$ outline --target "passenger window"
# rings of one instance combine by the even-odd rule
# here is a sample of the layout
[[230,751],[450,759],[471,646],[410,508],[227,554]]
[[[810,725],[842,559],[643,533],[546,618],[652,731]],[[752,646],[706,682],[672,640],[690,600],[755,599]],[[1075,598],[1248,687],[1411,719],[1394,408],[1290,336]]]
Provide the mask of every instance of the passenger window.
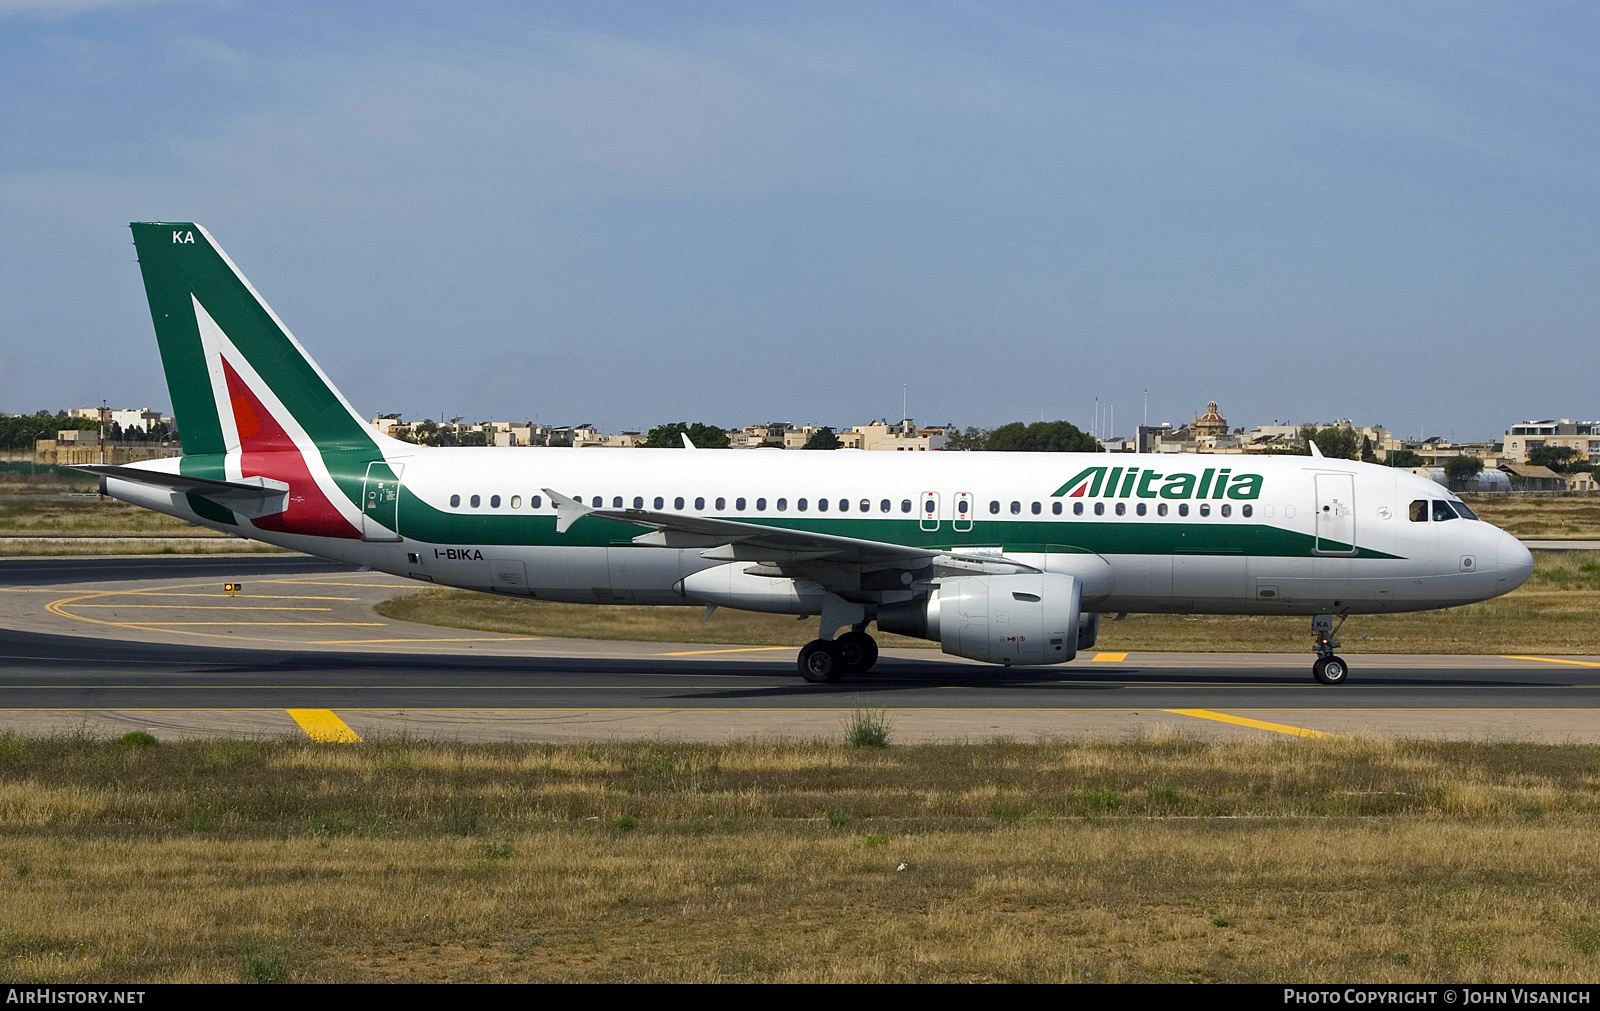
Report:
[[679,496],[674,498],[674,509],[681,510],[685,507],[685,501],[683,497]]
[[622,509],[624,506],[624,499],[620,496],[614,496],[612,504],[612,508],[617,509]]
[[935,510],[935,502],[931,499],[924,502],[924,510],[927,515],[932,516]]
[[1039,515],[1042,510],[1041,504],[1036,501],[1031,504],[1031,513],[1034,515]]
[[[866,513],[870,511],[870,501],[864,499],[859,502],[859,512]],[[883,504],[883,511],[888,511],[888,502],[885,500]]]
[[453,494],[450,499],[450,504],[452,508],[459,508],[461,500],[461,496],[458,494]]
[[807,511],[808,505],[808,499],[804,498],[799,498],[796,503],[798,511],[803,512]]
[[472,508],[479,508],[481,499],[479,495],[475,494],[471,496],[469,503]]
[[756,511],[765,511],[767,504],[767,500],[764,498],[758,498],[756,501]]
[[989,505],[989,510],[991,514],[998,514],[1000,510],[1000,504],[998,501],[992,500]]
[[891,501],[886,499],[880,501],[880,511],[884,513],[890,512],[891,508]]
[[846,499],[840,499],[838,506],[840,512],[849,512],[849,501]]
[[786,511],[787,507],[787,500],[784,498],[780,498],[776,500],[776,509],[780,512]]
[[662,510],[664,507],[664,499],[660,496],[655,496],[653,503],[654,510]]
[[696,497],[695,502],[695,509],[698,511],[704,511],[705,501],[704,497]]
[[1432,520],[1436,522],[1456,519],[1456,516],[1448,502],[1441,500],[1434,500],[1432,506]]
[[1168,513],[1168,505],[1165,501],[1157,504],[1157,514],[1160,516],[1166,516]]
[[1020,514],[1021,510],[1021,503],[1015,500],[1010,503],[1010,510],[1011,514],[1016,515]]
[[1202,517],[1209,517],[1210,513],[1210,508],[1209,504],[1202,503],[1199,507],[1199,515]]
[[597,495],[593,497],[592,504],[595,508],[599,508],[603,507],[603,498]]
[[901,510],[903,514],[910,513],[912,510],[912,505],[911,500],[907,499],[902,501],[901,506]]
[[1145,516],[1147,513],[1147,504],[1143,502],[1139,502],[1136,506],[1136,511],[1139,516]]
[[515,495],[510,498],[510,508],[514,510],[521,508],[521,496]]
[[1117,502],[1115,508],[1115,513],[1119,516],[1125,515],[1126,511],[1126,504],[1122,502]]
[[1187,503],[1180,503],[1178,507],[1178,514],[1182,517],[1187,517],[1189,513],[1189,507]]
[[[826,512],[829,508],[829,501],[825,498],[818,499],[817,507],[820,512]],[[802,510],[805,508],[803,499],[800,507]]]
[[[1054,515],[1062,515],[1062,504],[1059,500],[1052,503],[1052,511]],[[1081,512],[1081,503],[1077,503],[1080,507],[1078,511]]]
[[[1083,515],[1083,502],[1075,502],[1073,505],[1073,511],[1074,515]],[[1061,505],[1057,502],[1057,506]]]
[[1410,503],[1409,510],[1409,517],[1411,522],[1426,522],[1428,519],[1428,500],[1414,500]]
[[726,506],[726,502],[724,498],[720,497],[715,500],[715,509],[718,511],[723,511]]
[[742,497],[735,499],[735,507],[736,511],[742,512],[746,510],[746,499]]
[[537,509],[542,508],[542,496],[536,495],[530,498],[529,502],[532,509]]
[[969,502],[965,499],[960,499],[957,503],[957,510],[960,515],[965,516],[969,510]]
[[1220,513],[1222,517],[1230,517],[1232,509],[1231,504],[1223,504],[1220,508]]
[[490,504],[491,508],[499,508],[501,503],[501,497],[498,495],[493,495],[490,499]]
[[1253,505],[1247,503],[1241,506],[1241,512],[1243,517],[1248,518],[1252,516],[1253,512]]
[[1104,502],[1096,502],[1094,505],[1094,511],[1095,515],[1099,516],[1104,514]]
[[633,503],[633,509],[644,509],[644,500],[642,496],[635,496]]

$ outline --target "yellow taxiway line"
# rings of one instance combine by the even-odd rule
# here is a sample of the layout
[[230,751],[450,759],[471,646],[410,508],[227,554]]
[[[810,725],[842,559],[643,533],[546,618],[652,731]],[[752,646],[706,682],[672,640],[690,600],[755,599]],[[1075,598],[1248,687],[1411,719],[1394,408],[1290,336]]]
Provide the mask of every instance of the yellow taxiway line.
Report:
[[1600,668],[1600,662],[1584,661],[1551,657],[1505,655],[1509,659],[1526,660]]
[[684,656],[762,651],[791,650],[797,650],[797,646],[771,646],[767,647],[750,647],[715,649],[677,652],[659,653],[653,655],[664,657]]
[[1166,712],[1281,733],[1290,735],[1314,738],[1320,738],[1337,736],[1316,730],[1257,720],[1201,709],[1167,709]]
[[1091,662],[1121,662],[1126,660],[1128,654],[1125,652],[1100,652],[1093,657]]

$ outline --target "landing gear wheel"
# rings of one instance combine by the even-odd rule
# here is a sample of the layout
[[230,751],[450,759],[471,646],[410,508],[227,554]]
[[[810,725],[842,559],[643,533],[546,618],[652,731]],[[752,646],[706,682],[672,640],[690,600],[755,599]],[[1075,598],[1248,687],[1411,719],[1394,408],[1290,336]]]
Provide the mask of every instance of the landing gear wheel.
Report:
[[802,677],[807,681],[813,683],[836,683],[846,671],[844,660],[838,647],[834,641],[818,639],[807,643],[800,651],[798,658],[798,666]]
[[878,659],[879,649],[873,637],[862,631],[850,631],[834,640],[834,644],[838,650],[847,673],[863,673],[872,668]]
[[1327,685],[1339,685],[1345,682],[1348,674],[1348,668],[1344,660],[1337,656],[1331,655],[1325,657],[1321,657],[1314,662],[1312,670],[1314,679],[1320,683]]

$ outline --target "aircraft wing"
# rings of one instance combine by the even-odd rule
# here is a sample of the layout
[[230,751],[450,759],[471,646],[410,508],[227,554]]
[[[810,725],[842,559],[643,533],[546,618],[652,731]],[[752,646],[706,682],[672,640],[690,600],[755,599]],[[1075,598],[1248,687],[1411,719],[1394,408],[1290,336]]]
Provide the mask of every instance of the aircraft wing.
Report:
[[587,515],[654,528],[652,532],[634,540],[668,546],[707,548],[701,556],[712,560],[793,563],[822,561],[870,566],[920,569],[931,564],[982,572],[1036,571],[1032,567],[1006,559],[1001,554],[899,545],[887,542],[771,526],[730,519],[638,509],[610,509],[586,506],[580,501],[546,488],[545,492],[557,508],[557,532],[563,532],[579,519]]

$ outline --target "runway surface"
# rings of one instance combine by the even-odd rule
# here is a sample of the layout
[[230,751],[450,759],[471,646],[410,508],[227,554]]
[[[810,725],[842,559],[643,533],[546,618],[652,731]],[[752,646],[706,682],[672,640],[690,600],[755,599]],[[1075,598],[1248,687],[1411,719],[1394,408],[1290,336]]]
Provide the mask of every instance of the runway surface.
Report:
[[[278,555],[0,561],[0,729],[157,729],[164,734],[316,732],[294,713],[325,712],[351,736],[398,732],[529,739],[649,735],[691,738],[837,732],[841,715],[861,706],[891,711],[903,739],[1144,731],[1156,726],[1222,734],[1373,732],[1600,741],[1600,658],[1351,655],[1352,680],[1336,689],[1317,685],[1309,677],[1310,654],[1087,654],[1065,667],[1004,668],[968,663],[932,650],[887,650],[875,670],[834,685],[807,685],[795,674],[794,649],[542,639],[414,625],[377,616],[372,605],[417,584],[314,559]],[[237,597],[221,593],[223,581],[244,584]]]

